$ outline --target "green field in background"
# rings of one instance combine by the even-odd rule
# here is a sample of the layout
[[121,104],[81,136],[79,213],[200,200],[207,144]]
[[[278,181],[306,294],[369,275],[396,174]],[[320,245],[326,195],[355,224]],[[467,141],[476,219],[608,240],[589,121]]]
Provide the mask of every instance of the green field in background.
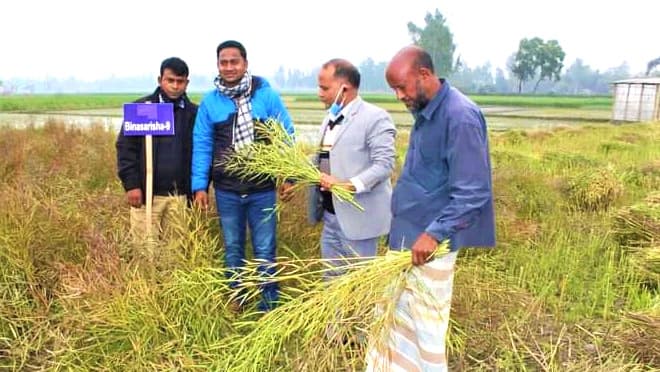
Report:
[[[147,93],[131,93],[114,94],[73,94],[0,96],[0,112],[42,112],[68,110],[81,110],[111,108],[117,107],[127,102],[131,102]],[[549,108],[594,109],[610,110],[612,105],[612,97],[606,96],[541,96],[519,95],[469,95],[476,103],[482,106],[499,106]],[[290,109],[323,109],[315,93],[293,94],[284,93],[283,98]],[[367,101],[376,104],[390,111],[405,111],[405,107],[397,101],[393,94],[383,94],[366,93],[361,96]],[[202,97],[202,93],[193,93],[189,95],[193,102],[199,102]]]

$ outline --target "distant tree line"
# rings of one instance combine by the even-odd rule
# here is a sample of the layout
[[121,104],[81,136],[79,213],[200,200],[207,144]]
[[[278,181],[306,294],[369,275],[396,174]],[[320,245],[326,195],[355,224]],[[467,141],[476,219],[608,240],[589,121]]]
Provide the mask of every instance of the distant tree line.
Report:
[[[61,93],[129,93],[144,94],[149,93],[155,89],[157,85],[157,76],[118,77],[112,76],[107,78],[90,81],[83,81],[72,77],[61,79],[50,77],[41,80],[29,79],[14,79],[6,80],[0,86],[0,94],[12,94],[16,93],[21,94],[44,93],[58,94]],[[197,92],[209,90],[212,86],[213,77],[201,75],[191,75],[188,90]]]
[[[472,67],[459,57],[454,56],[456,47],[453,41],[453,35],[440,11],[436,9],[434,13],[426,13],[423,26],[409,22],[407,28],[413,42],[430,52],[437,74],[448,78],[451,84],[468,93],[498,93],[502,94],[523,93],[558,94],[609,94],[611,82],[632,76],[627,63],[602,71],[592,68],[579,58],[564,70],[565,53],[557,40],[544,40],[538,37],[525,38],[520,41],[518,50],[513,53],[507,62],[507,72],[500,68],[493,70],[490,63]],[[307,73],[297,70],[287,71],[281,66],[274,78],[275,85],[284,90],[315,90],[317,69]],[[376,62],[370,58],[360,63],[358,67],[362,75],[361,91],[385,92],[390,90],[383,77],[387,62]],[[660,60],[649,62],[649,70],[660,64]]]
[[[146,76],[127,78],[110,78],[93,81],[81,81],[73,78],[63,79],[51,78],[39,81],[24,79],[5,80],[0,86],[0,94],[23,93],[82,93],[93,92],[100,93],[125,92],[148,93],[156,87],[156,77]],[[612,81],[631,77],[630,67],[625,63],[603,71],[592,68],[581,59],[577,59],[563,70],[558,81],[541,80],[535,92],[541,94],[567,94],[576,95],[609,94]],[[493,69],[490,63],[473,66],[462,60],[447,77],[451,84],[468,93],[493,94],[518,94],[519,81],[510,71],[499,68]],[[317,88],[317,79],[318,69],[304,71],[296,69],[288,70],[281,66],[274,75],[269,77],[271,84],[280,90],[288,92],[302,91],[315,92]],[[357,64],[362,76],[361,92],[391,92],[384,78],[386,61],[377,62],[370,58]],[[202,92],[211,89],[212,76],[192,75],[190,79],[189,92]],[[522,85],[522,93],[533,93],[534,84]]]
[[[458,65],[447,77],[451,84],[468,93],[493,94],[508,94],[523,93],[584,95],[603,94],[610,94],[611,82],[631,77],[630,69],[627,63],[602,71],[592,68],[581,59],[577,59],[554,79],[541,78],[540,73],[535,73],[526,81],[533,81],[535,84],[521,85],[520,80],[509,70],[505,71],[501,68],[493,69],[490,63],[475,66],[471,66],[465,61],[461,61]],[[286,71],[282,67],[272,79],[273,84],[279,89],[287,91],[315,91],[318,69],[307,72],[298,70]],[[371,59],[367,59],[358,65],[362,77],[361,90],[369,92],[390,92],[384,77],[386,62],[376,62]]]

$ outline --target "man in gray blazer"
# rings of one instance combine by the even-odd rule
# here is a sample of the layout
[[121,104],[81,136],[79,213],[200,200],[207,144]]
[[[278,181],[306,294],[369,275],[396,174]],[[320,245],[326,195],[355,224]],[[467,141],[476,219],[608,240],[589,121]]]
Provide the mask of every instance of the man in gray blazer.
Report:
[[[322,173],[320,187],[312,190],[310,200],[311,221],[324,223],[321,240],[321,257],[331,260],[336,267],[344,263],[343,257],[372,257],[376,255],[379,237],[388,234],[392,217],[390,209],[392,189],[390,179],[395,163],[395,140],[396,130],[390,115],[383,109],[362,100],[358,93],[360,82],[360,74],[355,66],[343,59],[332,59],[323,65],[318,76],[319,98],[326,106],[328,113],[321,126],[321,143],[317,156],[318,166]],[[355,191],[356,200],[365,210],[360,210],[340,200],[329,191],[334,184]],[[343,271],[339,269],[328,275],[339,275]]]

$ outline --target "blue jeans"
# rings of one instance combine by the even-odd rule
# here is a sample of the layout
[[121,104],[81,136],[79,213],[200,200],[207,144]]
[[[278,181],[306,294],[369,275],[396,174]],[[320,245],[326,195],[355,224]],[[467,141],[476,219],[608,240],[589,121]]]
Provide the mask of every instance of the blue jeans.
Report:
[[[274,190],[244,194],[239,194],[235,192],[215,189],[216,203],[220,218],[220,225],[223,232],[225,247],[225,265],[228,271],[226,276],[230,277],[236,273],[240,275],[240,271],[245,262],[246,221],[250,231],[254,258],[265,263],[258,266],[259,273],[266,277],[271,277],[275,274],[276,236],[276,217],[272,210],[275,206],[276,195]],[[278,299],[278,284],[274,282],[266,282],[260,286],[262,298],[258,306],[259,311],[266,311],[275,307]],[[235,288],[240,284],[237,280],[230,284]]]

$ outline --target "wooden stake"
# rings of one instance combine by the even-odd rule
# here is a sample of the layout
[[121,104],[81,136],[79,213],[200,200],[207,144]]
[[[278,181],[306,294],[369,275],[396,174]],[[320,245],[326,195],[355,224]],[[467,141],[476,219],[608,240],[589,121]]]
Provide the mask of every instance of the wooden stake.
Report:
[[146,237],[148,241],[152,241],[152,212],[153,190],[153,146],[152,135],[146,135],[145,140],[146,180],[146,199],[145,197],[146,205]]

